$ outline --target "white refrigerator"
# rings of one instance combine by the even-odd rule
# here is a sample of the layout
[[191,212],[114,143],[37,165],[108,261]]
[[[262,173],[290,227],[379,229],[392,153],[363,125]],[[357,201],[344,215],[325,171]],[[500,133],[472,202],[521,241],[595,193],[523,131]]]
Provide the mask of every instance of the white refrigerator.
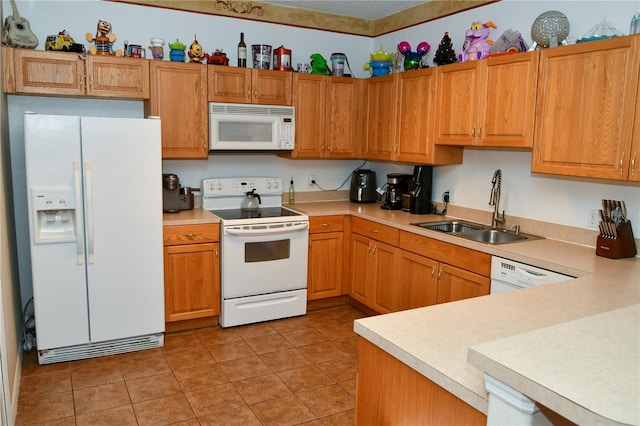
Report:
[[163,273],[161,154],[160,120],[41,115],[25,113],[25,151],[35,323],[38,360],[42,364],[114,354],[162,346],[164,327],[164,296]]

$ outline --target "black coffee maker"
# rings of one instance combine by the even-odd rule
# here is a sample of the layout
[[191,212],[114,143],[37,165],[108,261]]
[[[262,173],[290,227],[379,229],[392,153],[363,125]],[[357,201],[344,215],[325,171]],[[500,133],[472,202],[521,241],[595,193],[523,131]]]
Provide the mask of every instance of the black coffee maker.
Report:
[[387,181],[382,198],[381,208],[389,210],[400,210],[402,207],[402,195],[408,192],[408,185],[412,178],[412,174],[395,173],[387,174]]
[[432,213],[432,182],[433,170],[432,166],[424,165],[419,165],[414,167],[413,177],[408,184],[408,189],[407,193],[402,195],[402,210],[407,211],[413,214],[428,214]]

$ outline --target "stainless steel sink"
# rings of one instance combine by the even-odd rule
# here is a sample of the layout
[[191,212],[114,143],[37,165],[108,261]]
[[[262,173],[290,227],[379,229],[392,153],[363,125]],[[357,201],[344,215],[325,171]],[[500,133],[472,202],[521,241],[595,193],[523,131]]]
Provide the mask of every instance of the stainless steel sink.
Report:
[[432,222],[414,223],[411,224],[426,229],[442,232],[459,237],[483,243],[496,245],[524,241],[539,239],[542,237],[500,229],[495,229],[488,226],[476,223],[458,220],[453,220],[449,221],[442,221]]

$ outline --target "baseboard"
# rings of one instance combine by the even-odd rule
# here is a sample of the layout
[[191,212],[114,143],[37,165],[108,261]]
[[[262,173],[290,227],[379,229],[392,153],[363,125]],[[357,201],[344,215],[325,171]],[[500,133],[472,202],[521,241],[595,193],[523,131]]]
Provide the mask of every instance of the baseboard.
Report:
[[13,391],[11,396],[10,407],[8,407],[7,413],[9,418],[7,423],[10,425],[14,425],[16,420],[18,407],[18,402],[21,380],[22,361],[23,357],[23,351],[19,350],[17,355],[16,368],[14,376],[14,382]]

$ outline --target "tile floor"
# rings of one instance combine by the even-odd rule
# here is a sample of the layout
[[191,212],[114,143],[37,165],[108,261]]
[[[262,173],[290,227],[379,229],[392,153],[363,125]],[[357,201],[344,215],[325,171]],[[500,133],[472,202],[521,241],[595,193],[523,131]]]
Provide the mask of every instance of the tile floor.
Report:
[[353,320],[367,315],[351,306],[344,305],[311,311],[305,316],[225,329],[214,327],[166,334],[163,348],[93,359],[38,366],[34,350],[24,355],[16,424],[77,425],[298,425],[354,425],[357,351]]

